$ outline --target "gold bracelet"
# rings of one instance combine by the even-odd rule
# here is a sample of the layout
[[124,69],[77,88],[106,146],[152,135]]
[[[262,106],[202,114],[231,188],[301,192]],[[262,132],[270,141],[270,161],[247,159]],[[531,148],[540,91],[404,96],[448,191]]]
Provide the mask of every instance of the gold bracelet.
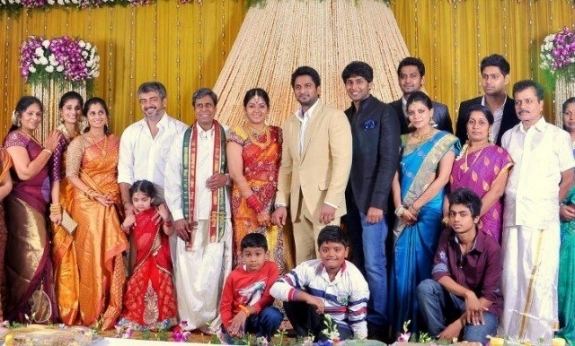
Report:
[[52,205],[51,203],[49,209],[51,214],[60,214],[62,212],[62,208],[60,204],[56,203],[53,203]]

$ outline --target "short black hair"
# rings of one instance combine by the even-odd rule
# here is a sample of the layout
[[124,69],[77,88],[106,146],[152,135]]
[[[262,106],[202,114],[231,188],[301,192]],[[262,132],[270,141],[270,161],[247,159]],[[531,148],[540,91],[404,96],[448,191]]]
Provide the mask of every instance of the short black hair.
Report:
[[342,77],[344,84],[351,76],[356,76],[363,77],[367,82],[371,83],[373,80],[373,68],[368,64],[362,61],[353,61],[347,65],[342,72]]
[[298,77],[307,75],[308,76],[312,79],[316,87],[319,87],[321,84],[321,80],[319,74],[314,68],[307,66],[300,66],[292,73],[291,78],[291,84],[292,88],[294,87],[295,83],[295,81]]
[[240,248],[242,251],[247,248],[261,248],[265,250],[267,252],[268,250],[268,246],[267,241],[264,235],[260,233],[250,233],[245,236],[242,239],[240,244]]
[[257,96],[262,98],[269,109],[270,105],[270,101],[269,96],[265,90],[261,88],[252,88],[246,92],[243,102],[244,108],[248,106],[247,105],[251,99]]
[[207,88],[200,88],[193,93],[192,98],[192,105],[195,106],[197,100],[206,96],[209,96],[212,100],[215,106],[217,105],[218,99],[217,95],[211,89]]
[[432,109],[433,107],[433,103],[431,99],[428,95],[421,91],[417,91],[412,93],[411,93],[407,100],[406,104],[406,108],[410,108],[408,107],[413,103],[418,101],[423,103],[428,109]]
[[141,84],[138,88],[137,94],[139,95],[145,93],[152,92],[156,92],[162,100],[166,98],[167,94],[165,86],[160,82],[156,81],[149,81]]
[[328,242],[339,243],[347,247],[349,246],[349,241],[346,235],[343,231],[339,226],[328,225],[323,228],[320,232],[317,239],[317,244],[319,248],[321,245]]
[[399,64],[397,70],[397,75],[400,76],[401,70],[404,66],[416,66],[418,70],[421,77],[425,77],[425,66],[422,60],[416,57],[405,57],[407,58],[402,59]]
[[493,114],[488,107],[485,106],[480,104],[475,104],[470,106],[467,115],[467,123],[469,120],[470,116],[472,112],[481,112],[485,117],[491,126],[494,122],[494,118]]
[[471,213],[473,218],[478,217],[480,213],[482,205],[481,199],[472,191],[466,188],[460,188],[451,193],[448,197],[448,199],[450,206],[457,205],[463,205],[469,209]]
[[501,72],[504,76],[508,75],[510,72],[510,65],[508,61],[502,55],[496,54],[492,54],[482,59],[480,65],[480,70],[482,73],[484,69],[489,66],[494,66],[499,68]]
[[143,193],[149,197],[153,200],[155,199],[157,195],[157,191],[153,183],[147,180],[139,180],[135,182],[134,182],[129,189],[129,194],[131,199],[135,193],[139,192]]
[[516,93],[523,91],[529,88],[534,88],[536,93],[536,95],[539,101],[542,101],[544,98],[544,89],[539,83],[532,80],[523,80],[516,82],[513,86],[513,93],[514,99]]

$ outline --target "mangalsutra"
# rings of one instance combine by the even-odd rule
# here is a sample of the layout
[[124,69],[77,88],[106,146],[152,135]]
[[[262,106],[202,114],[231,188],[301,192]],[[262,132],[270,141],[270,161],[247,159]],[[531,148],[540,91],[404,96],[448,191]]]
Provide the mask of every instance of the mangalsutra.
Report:
[[88,136],[94,145],[99,149],[102,156],[106,156],[107,142],[108,137],[105,134],[104,139],[103,147],[98,144],[102,141],[95,138],[96,137]]

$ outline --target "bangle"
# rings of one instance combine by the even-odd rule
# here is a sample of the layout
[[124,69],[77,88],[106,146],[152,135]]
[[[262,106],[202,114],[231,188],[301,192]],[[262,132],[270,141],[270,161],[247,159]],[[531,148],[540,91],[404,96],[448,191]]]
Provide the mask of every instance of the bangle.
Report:
[[399,217],[401,217],[404,213],[406,210],[404,206],[402,205],[399,206],[399,207],[395,209],[395,215]]
[[243,305],[239,305],[240,310],[247,314],[247,316],[251,315],[251,313],[249,309],[248,307],[247,309],[247,307]]
[[52,203],[54,204],[50,204],[49,211],[50,209],[50,215],[54,216],[59,215],[62,213],[62,209],[61,205],[57,203]]
[[50,157],[53,153],[54,152],[46,148],[44,148],[43,147],[42,152],[45,152],[49,153]]

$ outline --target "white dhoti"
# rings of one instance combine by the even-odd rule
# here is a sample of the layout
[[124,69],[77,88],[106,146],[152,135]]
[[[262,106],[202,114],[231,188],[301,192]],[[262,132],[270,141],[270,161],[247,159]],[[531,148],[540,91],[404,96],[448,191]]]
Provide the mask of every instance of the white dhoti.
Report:
[[174,263],[174,275],[177,294],[178,310],[180,321],[185,322],[185,330],[199,329],[208,333],[215,333],[220,326],[219,309],[220,296],[225,279],[231,270],[232,258],[232,228],[231,219],[225,219],[225,234],[220,242],[209,242],[209,223],[206,219],[198,221],[198,227],[196,232],[192,251],[187,251],[183,240],[176,236],[172,237],[172,256]]
[[558,274],[560,239],[560,227],[558,223],[548,223],[544,230],[526,226],[505,227],[503,232],[502,247],[504,256],[502,282],[504,301],[504,308],[500,334],[516,339],[537,342],[541,339],[550,344],[554,332],[558,327],[557,284]]

